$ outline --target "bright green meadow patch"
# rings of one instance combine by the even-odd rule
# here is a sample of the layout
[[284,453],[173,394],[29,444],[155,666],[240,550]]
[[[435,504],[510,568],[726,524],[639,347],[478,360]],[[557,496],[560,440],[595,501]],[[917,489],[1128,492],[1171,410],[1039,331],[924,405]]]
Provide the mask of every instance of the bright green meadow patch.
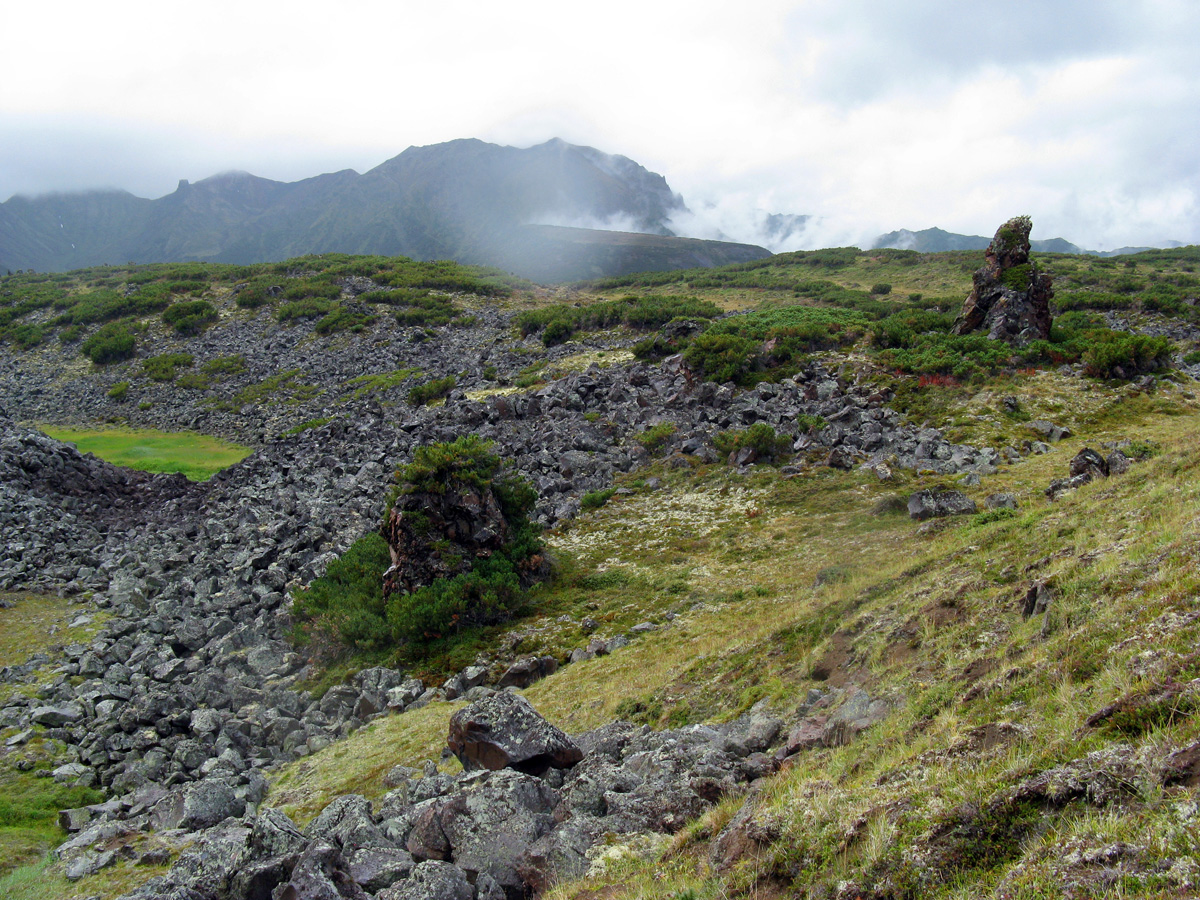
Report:
[[252,451],[248,448],[210,436],[191,432],[164,432],[148,429],[79,429],[44,426],[41,430],[52,438],[73,443],[83,452],[89,452],[113,464],[155,473],[180,473],[192,481],[205,481],[216,473],[242,460]]

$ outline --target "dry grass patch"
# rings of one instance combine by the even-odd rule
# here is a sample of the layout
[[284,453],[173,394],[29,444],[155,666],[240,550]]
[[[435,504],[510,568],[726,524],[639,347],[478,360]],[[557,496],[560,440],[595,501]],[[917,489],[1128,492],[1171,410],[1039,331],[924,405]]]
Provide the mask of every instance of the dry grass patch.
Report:
[[[434,703],[418,710],[378,718],[347,737],[314,754],[283,766],[270,773],[271,788],[265,805],[281,809],[301,826],[317,815],[332,798],[354,792],[373,800],[388,791],[382,779],[393,766],[402,765],[420,768],[426,760],[439,761],[446,744],[449,718],[463,703]],[[444,771],[458,770],[456,759],[441,764]]]
[[98,611],[89,604],[80,604],[70,599],[51,595],[24,593],[3,593],[0,598],[11,604],[9,608],[0,608],[0,666],[16,665],[23,662],[34,653],[51,651],[72,643],[89,641],[109,617],[107,612]]

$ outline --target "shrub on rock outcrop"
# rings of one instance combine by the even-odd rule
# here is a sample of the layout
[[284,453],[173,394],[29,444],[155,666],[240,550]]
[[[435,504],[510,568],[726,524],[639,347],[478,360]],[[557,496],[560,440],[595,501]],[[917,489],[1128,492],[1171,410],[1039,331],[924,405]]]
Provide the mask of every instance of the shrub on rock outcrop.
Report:
[[526,589],[549,573],[538,528],[528,518],[537,496],[525,481],[505,473],[491,443],[470,434],[449,443],[435,443],[418,448],[409,464],[400,468],[381,530],[362,537],[306,589],[295,594],[292,640],[321,662],[329,662],[348,651],[372,655],[449,636],[465,628],[496,623],[509,618],[524,602]]
[[452,442],[427,445],[417,450],[411,463],[397,471],[397,483],[382,531],[390,547],[392,563],[384,578],[388,622],[396,639],[417,642],[440,638],[465,627],[490,624],[508,619],[523,602],[525,589],[549,573],[538,529],[529,519],[537,495],[523,479],[502,473],[501,459],[493,452],[491,443],[469,434]]
[[336,655],[342,645],[357,651],[373,652],[387,649],[392,643],[392,635],[387,623],[386,606],[383,594],[383,574],[390,562],[387,543],[378,533],[372,532],[355,542],[347,552],[329,565],[325,574],[296,596],[292,612],[295,623],[291,638],[298,644],[307,647],[311,655],[318,657]]

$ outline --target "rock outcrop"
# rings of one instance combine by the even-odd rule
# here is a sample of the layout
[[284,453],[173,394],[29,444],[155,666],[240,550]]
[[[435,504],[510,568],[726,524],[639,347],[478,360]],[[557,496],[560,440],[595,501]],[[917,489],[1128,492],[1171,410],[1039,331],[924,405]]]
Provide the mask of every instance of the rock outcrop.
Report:
[[1051,275],[1039,271],[1036,264],[1029,260],[1031,221],[1027,216],[1012,218],[999,228],[987,249],[985,265],[974,273],[972,290],[954,324],[954,333],[961,335],[979,331],[985,331],[990,339],[1005,341],[1016,346],[1023,346],[1035,340],[1049,338],[1052,320],[1048,302],[1053,295]]
[[[717,727],[696,725],[661,732],[619,721],[571,739],[545,720],[523,698],[505,691],[459,712],[466,719],[505,730],[514,746],[531,747],[551,738],[567,749],[570,768],[543,767],[540,775],[523,770],[519,752],[508,764],[451,775],[414,771],[374,804],[355,794],[337,798],[301,832],[281,811],[271,809],[218,823],[198,834],[168,872],[125,896],[129,900],[169,897],[286,898],[456,898],[460,900],[517,900],[543,891],[556,880],[580,876],[589,869],[595,847],[633,834],[672,834],[723,797],[744,793],[754,782],[778,770],[778,762],[765,753],[783,732],[782,721],[758,712]],[[117,843],[140,828],[140,819],[93,821],[68,844],[67,855],[83,868],[103,863],[92,848],[101,840]],[[844,714],[862,717],[862,711],[847,702]],[[456,729],[452,724],[449,743],[454,746]]]

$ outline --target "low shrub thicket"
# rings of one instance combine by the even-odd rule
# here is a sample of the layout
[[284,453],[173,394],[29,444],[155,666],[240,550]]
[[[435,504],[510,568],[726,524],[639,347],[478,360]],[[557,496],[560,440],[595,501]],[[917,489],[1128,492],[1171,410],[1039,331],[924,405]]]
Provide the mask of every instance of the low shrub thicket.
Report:
[[376,317],[364,311],[357,311],[345,306],[339,306],[319,320],[314,327],[315,332],[322,335],[328,335],[344,331],[361,332],[375,321]]
[[167,353],[148,358],[143,361],[143,370],[150,379],[157,382],[169,382],[174,380],[180,368],[191,368],[194,364],[194,359],[192,355],[187,353]]
[[662,448],[666,443],[677,431],[676,425],[671,422],[660,422],[635,435],[638,442],[649,452],[654,452]]
[[522,335],[526,336],[540,332],[542,341],[547,347],[562,343],[581,330],[608,328],[620,325],[642,329],[659,327],[676,318],[713,319],[723,312],[715,304],[692,297],[647,295],[638,297],[630,296],[617,300],[600,302],[578,307],[560,304],[520,313],[514,320]]
[[853,310],[796,305],[760,311],[716,321],[693,340],[684,352],[685,361],[708,380],[749,385],[764,380],[776,380],[793,374],[803,365],[807,353],[850,346],[863,335],[868,319],[863,313]]
[[725,458],[744,449],[752,449],[759,460],[774,460],[788,454],[792,445],[792,438],[785,434],[777,434],[771,426],[765,423],[759,422],[745,429],[720,432],[714,436],[713,441],[717,452]]
[[136,346],[136,339],[129,326],[123,323],[108,323],[81,343],[81,353],[97,365],[105,365],[133,357]]
[[436,400],[446,397],[456,386],[457,380],[455,376],[448,376],[436,379],[414,387],[408,392],[408,402],[414,406],[424,406]]
[[210,303],[203,300],[195,300],[175,303],[165,309],[162,314],[163,321],[172,326],[179,335],[194,335],[202,333],[209,325],[217,321],[218,317],[217,309]]

